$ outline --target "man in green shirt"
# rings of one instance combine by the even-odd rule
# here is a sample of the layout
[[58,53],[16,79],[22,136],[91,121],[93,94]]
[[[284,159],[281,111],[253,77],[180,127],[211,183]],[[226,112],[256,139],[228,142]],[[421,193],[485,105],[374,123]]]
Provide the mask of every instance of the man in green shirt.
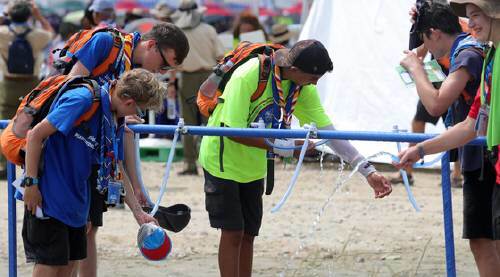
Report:
[[[263,138],[222,137],[205,136],[201,144],[199,160],[204,170],[205,180],[206,207],[212,227],[221,229],[221,237],[219,249],[219,265],[221,276],[250,276],[252,268],[253,248],[254,237],[258,235],[262,218],[262,209],[263,179],[266,175],[266,151],[271,151],[281,156],[288,157],[293,156],[293,150],[285,150],[274,148],[266,144]],[[291,49],[282,49],[275,52],[272,62],[271,74],[265,90],[258,99],[251,100],[251,96],[256,90],[258,84],[260,63],[258,58],[250,59],[235,70],[226,86],[219,102],[209,119],[208,126],[219,127],[247,128],[253,122],[263,119],[267,127],[289,128],[292,114],[297,117],[301,125],[315,123],[318,128],[324,130],[335,130],[322,106],[316,88],[317,81],[326,73],[334,69],[326,48],[318,41],[312,39],[297,42]],[[377,173],[375,169],[349,142],[340,140],[330,140],[329,145],[345,160],[354,166],[360,164],[360,172],[366,177],[369,184],[373,189],[376,198],[382,198],[392,191],[390,184],[384,177]],[[291,140],[275,139],[274,145],[292,146],[303,142]]]

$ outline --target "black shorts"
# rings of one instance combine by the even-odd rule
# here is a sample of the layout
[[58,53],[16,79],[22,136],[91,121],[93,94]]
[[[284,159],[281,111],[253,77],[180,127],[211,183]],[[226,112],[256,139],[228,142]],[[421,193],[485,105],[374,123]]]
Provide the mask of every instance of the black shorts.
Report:
[[89,212],[88,221],[92,223],[92,225],[98,227],[103,226],[103,213],[107,211],[107,206],[105,202],[106,198],[106,194],[101,194],[97,189],[97,179],[99,166],[93,165],[91,175],[88,180],[89,188],[91,197],[90,198],[90,207]]
[[492,195],[492,208],[493,206],[492,213],[493,235],[493,239],[496,240],[500,240],[500,184],[496,184],[494,187]]
[[495,179],[496,175],[493,167],[489,162],[485,161],[483,169],[483,180],[479,181],[481,174],[481,169],[470,171],[464,171],[463,198],[463,239],[477,239],[482,238],[491,239],[493,238],[492,227],[492,195],[495,184]]
[[435,116],[430,115],[422,103],[421,100],[418,100],[416,112],[414,119],[416,121],[421,121],[427,123],[431,123],[434,125],[436,125],[440,117],[441,117],[443,121],[443,123],[446,117],[447,113],[448,112],[446,112],[440,116],[435,117]]
[[216,177],[204,170],[205,181],[204,188],[206,199],[206,209],[209,214],[209,219],[211,227],[229,230],[243,230],[247,235],[257,236],[261,225],[263,213],[263,204],[262,197],[264,190],[264,180],[262,179],[247,183],[241,183]]
[[55,266],[62,266],[67,265],[69,261],[81,260],[86,258],[87,254],[86,230],[86,226],[75,228],[66,225],[58,220],[53,218],[41,219],[37,218],[25,209],[23,223],[22,234],[27,262],[33,262],[40,264]]

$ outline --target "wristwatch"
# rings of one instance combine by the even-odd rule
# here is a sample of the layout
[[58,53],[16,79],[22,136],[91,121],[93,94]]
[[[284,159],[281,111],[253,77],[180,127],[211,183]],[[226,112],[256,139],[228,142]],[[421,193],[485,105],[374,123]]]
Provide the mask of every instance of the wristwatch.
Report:
[[30,187],[34,185],[38,185],[39,179],[35,177],[25,177],[22,182],[21,186],[24,187]]

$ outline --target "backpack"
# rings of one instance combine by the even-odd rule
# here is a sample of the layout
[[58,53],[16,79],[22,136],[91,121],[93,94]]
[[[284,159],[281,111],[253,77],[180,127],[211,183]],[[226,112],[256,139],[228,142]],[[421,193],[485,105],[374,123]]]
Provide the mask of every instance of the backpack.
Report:
[[16,33],[9,25],[9,29],[15,36],[13,40],[10,44],[8,50],[7,65],[7,69],[9,73],[15,74],[19,74],[32,75],[34,72],[34,60],[33,51],[31,45],[26,38],[26,36],[32,29],[28,29],[22,33]]
[[90,30],[82,30],[70,37],[62,49],[55,49],[53,53],[59,51],[59,58],[54,61],[53,65],[61,74],[66,75],[70,72],[73,66],[77,63],[78,59],[74,54],[80,49],[96,34],[102,32],[109,32],[113,37],[113,45],[111,50],[109,56],[90,73],[90,77],[96,77],[109,71],[113,73],[117,80],[121,72],[120,71],[120,66],[121,62],[125,57],[126,65],[125,70],[129,70],[131,66],[133,42],[133,34],[123,33],[114,28],[106,27],[98,27]]
[[1,151],[9,161],[20,166],[24,164],[24,153],[28,131],[45,118],[51,110],[53,104],[62,94],[70,89],[83,86],[88,88],[93,94],[93,103],[89,110],[85,113],[75,122],[74,126],[77,126],[90,119],[96,111],[100,103],[100,88],[96,81],[83,77],[73,77],[62,75],[48,77],[23,98],[14,116],[0,136]]
[[212,74],[205,82],[208,82],[214,76],[219,76],[221,79],[217,86],[215,94],[211,95],[203,91],[203,85],[201,86],[197,96],[197,104],[201,114],[206,117],[209,117],[217,105],[223,101],[220,97],[224,90],[227,83],[231,77],[232,73],[241,65],[250,59],[258,56],[260,65],[259,72],[259,79],[257,88],[250,98],[252,102],[256,101],[264,92],[270,75],[272,70],[272,57],[275,51],[284,48],[284,46],[277,44],[255,43],[251,43],[247,41],[243,41],[232,51],[225,55],[225,57],[216,65]]

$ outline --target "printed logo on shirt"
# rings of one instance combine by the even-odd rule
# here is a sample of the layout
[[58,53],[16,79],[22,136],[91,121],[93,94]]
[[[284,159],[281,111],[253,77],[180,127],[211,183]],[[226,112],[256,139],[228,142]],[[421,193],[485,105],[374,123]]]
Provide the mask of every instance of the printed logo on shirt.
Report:
[[74,135],[76,139],[80,140],[89,148],[93,150],[96,150],[98,146],[98,144],[95,137],[94,136],[90,136],[86,137],[77,132],[76,131]]

